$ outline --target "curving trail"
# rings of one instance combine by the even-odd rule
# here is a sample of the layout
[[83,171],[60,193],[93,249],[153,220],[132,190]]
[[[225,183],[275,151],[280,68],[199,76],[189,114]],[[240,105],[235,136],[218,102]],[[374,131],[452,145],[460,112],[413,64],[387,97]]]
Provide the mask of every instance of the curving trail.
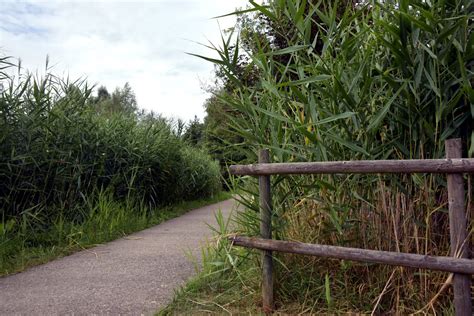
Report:
[[30,269],[18,274],[0,278],[0,315],[131,315],[152,314],[171,300],[176,289],[195,273],[195,267],[186,254],[189,250],[199,258],[199,250],[211,233],[206,223],[215,224],[214,212],[220,208],[226,218],[237,204],[232,200],[228,200],[194,210],[156,226],[128,236]]

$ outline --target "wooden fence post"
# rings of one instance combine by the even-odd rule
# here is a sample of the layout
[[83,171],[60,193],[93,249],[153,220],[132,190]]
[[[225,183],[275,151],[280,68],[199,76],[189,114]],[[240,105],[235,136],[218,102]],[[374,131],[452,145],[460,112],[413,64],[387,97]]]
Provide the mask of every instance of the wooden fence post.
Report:
[[[462,258],[470,258],[470,253],[468,235],[467,229],[468,225],[467,220],[467,215],[465,207],[464,184],[462,173],[453,173],[447,175],[449,207],[449,224],[450,230],[451,256],[456,256]],[[455,273],[453,278],[454,300],[455,314],[458,316],[472,316],[471,286],[471,275],[461,274]],[[446,158],[462,158],[462,146],[461,139],[451,139],[445,141]]]
[[[271,219],[272,213],[272,207],[271,192],[270,179],[270,175],[261,175],[259,178],[259,200],[261,219],[260,227],[261,237],[267,239],[271,239],[272,237]],[[264,313],[269,313],[273,311],[274,307],[273,298],[273,268],[272,251],[264,250],[262,256],[262,287],[263,309]],[[262,149],[259,153],[259,163],[270,163],[269,149]]]

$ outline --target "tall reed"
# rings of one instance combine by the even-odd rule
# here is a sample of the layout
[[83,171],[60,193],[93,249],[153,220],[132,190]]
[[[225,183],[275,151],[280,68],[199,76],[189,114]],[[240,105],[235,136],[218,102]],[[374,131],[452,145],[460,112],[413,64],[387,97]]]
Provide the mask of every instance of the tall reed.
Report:
[[[259,148],[270,147],[273,162],[385,159],[444,158],[444,140],[456,137],[462,138],[466,157],[474,155],[473,60],[474,39],[472,35],[473,1],[348,1],[302,1],[269,1],[265,6],[253,2],[235,33],[239,43],[231,46],[231,40],[224,38],[220,46],[213,46],[219,59],[204,58],[214,62],[232,88],[216,97],[233,110],[229,130],[243,138],[255,162]],[[386,250],[438,255],[447,255],[449,251],[446,208],[447,199],[444,177],[428,175],[395,176],[329,176],[273,177],[275,211],[273,221],[276,238]],[[450,300],[444,284],[448,275],[435,272],[338,262],[288,255],[278,255],[277,299],[281,308],[297,301],[297,310],[314,312],[347,311],[408,313],[417,311],[450,310]],[[250,194],[241,196],[248,208],[258,211],[255,179],[245,179],[240,188]],[[239,219],[239,231],[249,234],[258,234],[258,217],[245,211]],[[240,78],[244,71],[258,73],[258,80],[249,84]],[[242,64],[237,57],[243,49],[250,62]],[[468,208],[472,210],[472,184],[469,179]]]
[[[96,109],[91,96],[92,88],[84,81],[69,81],[57,77],[48,72],[42,77],[36,77],[20,69],[15,78],[6,72],[2,82],[6,90],[0,94],[0,207],[3,222],[13,219],[28,218],[41,227],[46,228],[60,216],[68,220],[80,222],[87,216],[81,210],[86,201],[103,191],[110,192],[117,201],[135,200],[149,207],[161,206],[186,200],[211,196],[219,191],[219,169],[217,163],[200,150],[189,148],[175,133],[170,121],[160,117],[123,113],[105,115]],[[8,59],[1,59],[0,68],[12,66]]]

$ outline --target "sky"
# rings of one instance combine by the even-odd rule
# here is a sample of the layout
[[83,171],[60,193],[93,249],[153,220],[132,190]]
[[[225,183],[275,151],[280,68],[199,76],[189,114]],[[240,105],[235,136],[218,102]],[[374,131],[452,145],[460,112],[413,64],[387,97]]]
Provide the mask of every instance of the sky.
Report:
[[188,121],[196,116],[201,119],[205,116],[204,103],[209,96],[202,88],[213,83],[213,67],[211,63],[189,55],[185,52],[212,56],[212,51],[198,44],[219,43],[222,29],[233,27],[236,17],[214,18],[234,11],[236,7],[246,7],[247,0],[173,0],[137,1],[24,1],[0,0],[0,56],[11,56],[21,59],[22,66],[32,72],[44,70],[47,55],[54,74],[75,79],[85,77],[90,84],[105,85],[110,92],[128,82],[135,93],[139,107],[159,113],[167,117]]

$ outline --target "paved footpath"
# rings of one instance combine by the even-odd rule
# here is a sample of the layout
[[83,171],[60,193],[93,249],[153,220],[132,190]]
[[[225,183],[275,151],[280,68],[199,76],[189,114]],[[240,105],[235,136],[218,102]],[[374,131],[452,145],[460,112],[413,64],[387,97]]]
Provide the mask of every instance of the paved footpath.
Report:
[[215,224],[214,212],[220,208],[226,217],[236,205],[232,199],[194,210],[156,226],[109,243],[85,250],[11,276],[0,278],[0,315],[131,315],[152,314],[170,302],[175,290],[195,273],[194,265],[185,253],[190,250],[199,258],[200,248],[212,233],[206,223]]

